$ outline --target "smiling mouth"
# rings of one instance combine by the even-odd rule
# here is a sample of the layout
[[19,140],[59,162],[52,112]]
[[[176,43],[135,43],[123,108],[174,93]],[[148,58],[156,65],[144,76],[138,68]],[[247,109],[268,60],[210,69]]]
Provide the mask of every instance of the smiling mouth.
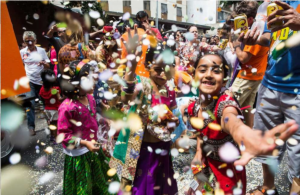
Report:
[[210,86],[213,86],[217,83],[210,81],[203,81],[202,84]]

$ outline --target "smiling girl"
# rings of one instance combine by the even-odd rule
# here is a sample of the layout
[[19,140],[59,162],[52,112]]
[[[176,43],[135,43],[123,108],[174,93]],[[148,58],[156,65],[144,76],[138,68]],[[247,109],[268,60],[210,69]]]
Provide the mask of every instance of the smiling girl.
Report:
[[[215,54],[207,54],[195,62],[195,80],[200,82],[199,88],[200,94],[199,98],[188,106],[188,110],[189,120],[193,128],[199,132],[197,139],[197,149],[192,164],[206,165],[203,171],[204,174],[210,171],[214,174],[216,180],[220,185],[220,189],[227,193],[233,193],[233,189],[238,187],[242,191],[241,195],[246,193],[246,176],[245,167],[239,166],[238,171],[236,165],[246,165],[252,157],[259,155],[269,153],[275,148],[274,140],[276,139],[275,134],[280,135],[280,139],[286,139],[297,127],[294,120],[276,127],[268,131],[263,137],[260,132],[252,129],[245,125],[242,121],[242,113],[237,102],[231,96],[227,95],[224,91],[226,83],[225,79],[228,73],[228,64],[223,56]],[[237,150],[233,147],[240,147],[242,155],[241,159],[237,160],[239,155]],[[233,158],[228,159],[235,150],[236,154]]]

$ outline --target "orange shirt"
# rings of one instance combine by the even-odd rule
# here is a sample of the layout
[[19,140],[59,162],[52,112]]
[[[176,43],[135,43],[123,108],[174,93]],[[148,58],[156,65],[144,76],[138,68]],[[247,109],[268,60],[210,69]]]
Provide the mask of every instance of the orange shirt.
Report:
[[[147,45],[142,45],[142,54],[138,63],[137,64],[136,70],[135,73],[140,76],[149,77],[149,72],[145,67],[144,62],[145,64],[146,54],[148,47]],[[127,54],[127,52],[125,46],[121,40],[121,46],[122,50],[121,59],[126,58]],[[137,32],[139,36],[139,40],[141,40],[143,35],[145,34],[145,31],[143,29],[139,28],[138,27]],[[128,34],[127,32],[123,34],[122,37],[125,40],[123,41],[128,41]],[[134,30],[131,30],[131,35],[133,36],[134,34]]]
[[[246,45],[243,50],[244,52],[248,52],[252,54],[252,56],[248,62],[244,64],[241,65],[241,69],[237,77],[248,80],[262,80],[266,70],[267,64],[267,59],[268,55],[269,47],[264,47],[259,45],[249,46],[251,45]],[[255,68],[257,69],[257,72],[252,73],[252,69]]]

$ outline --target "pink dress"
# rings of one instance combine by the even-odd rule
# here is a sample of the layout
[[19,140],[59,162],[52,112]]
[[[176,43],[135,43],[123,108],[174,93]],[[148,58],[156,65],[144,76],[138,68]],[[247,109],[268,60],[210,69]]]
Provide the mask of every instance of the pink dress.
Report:
[[87,97],[89,101],[89,106],[86,106],[77,100],[73,100],[68,98],[63,101],[58,110],[58,134],[64,133],[65,137],[62,143],[65,149],[70,143],[74,144],[73,139],[78,137],[84,140],[90,141],[93,140],[97,141],[97,137],[98,125],[96,118],[96,104],[94,99],[92,95],[88,94],[87,93]]
[[57,55],[55,49],[53,48],[51,48],[50,53],[50,62],[53,64],[55,64],[54,67],[54,72],[57,77],[57,63],[56,65],[54,59],[56,60],[57,59]]

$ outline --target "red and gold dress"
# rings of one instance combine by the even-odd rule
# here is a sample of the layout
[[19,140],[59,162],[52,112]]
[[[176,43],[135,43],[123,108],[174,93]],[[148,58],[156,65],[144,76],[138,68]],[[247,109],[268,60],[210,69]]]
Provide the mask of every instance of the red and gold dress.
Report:
[[[221,146],[227,142],[231,142],[232,144],[237,145],[231,136],[223,131],[219,131],[211,129],[208,126],[209,123],[215,123],[221,125],[222,111],[227,107],[235,107],[240,114],[241,111],[238,105],[234,99],[227,95],[220,95],[220,97],[211,104],[211,110],[215,118],[209,117],[208,119],[204,119],[204,127],[201,129],[193,128],[200,132],[200,136],[203,141],[202,150],[202,155],[204,158],[204,164],[208,165],[208,166],[215,176],[216,181],[219,182],[221,190],[224,190],[225,194],[229,193],[233,193],[233,190],[237,185],[239,181],[242,182],[242,187],[243,191],[242,195],[246,193],[246,172],[244,167],[242,171],[238,171],[232,163],[227,163],[227,167],[223,167],[225,162],[221,160],[219,156],[218,151]],[[198,117],[200,107],[200,101],[199,99],[192,103],[188,107],[188,111],[189,117]],[[228,168],[234,172],[233,177],[228,177],[226,173]],[[208,152],[207,148],[212,148]]]

